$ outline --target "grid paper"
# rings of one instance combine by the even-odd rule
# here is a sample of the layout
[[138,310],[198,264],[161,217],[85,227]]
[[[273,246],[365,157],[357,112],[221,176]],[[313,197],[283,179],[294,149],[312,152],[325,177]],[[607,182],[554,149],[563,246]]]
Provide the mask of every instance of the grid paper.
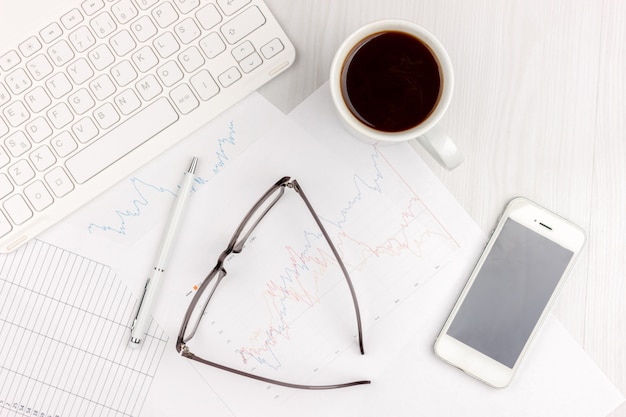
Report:
[[35,240],[12,254],[0,256],[0,415],[51,417],[92,416],[135,416],[139,414],[166,345],[167,335],[153,322],[141,349],[133,350],[128,347],[129,326],[136,308],[137,299],[107,266],[43,242]]

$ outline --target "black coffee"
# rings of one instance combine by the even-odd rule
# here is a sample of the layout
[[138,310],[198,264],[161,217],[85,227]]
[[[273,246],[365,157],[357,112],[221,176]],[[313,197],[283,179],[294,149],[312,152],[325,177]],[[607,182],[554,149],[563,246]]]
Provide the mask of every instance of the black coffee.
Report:
[[351,112],[363,123],[377,130],[388,132],[399,132],[415,127],[427,118],[435,107],[439,98],[441,83],[438,63],[429,48],[418,39],[410,34],[394,31],[387,31],[372,35],[353,48],[346,60],[341,75],[341,86],[344,99]]

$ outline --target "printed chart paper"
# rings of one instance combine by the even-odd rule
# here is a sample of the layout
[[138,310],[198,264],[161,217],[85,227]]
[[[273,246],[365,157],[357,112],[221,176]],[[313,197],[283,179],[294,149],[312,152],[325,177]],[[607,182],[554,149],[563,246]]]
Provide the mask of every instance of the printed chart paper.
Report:
[[128,316],[135,307],[136,298],[109,268],[97,262],[40,241],[33,240],[20,250],[0,258],[0,415],[48,416],[79,417],[95,415],[118,416],[137,415],[142,407],[155,375],[168,339],[163,330],[154,324],[142,350],[131,350],[126,348],[128,324]]

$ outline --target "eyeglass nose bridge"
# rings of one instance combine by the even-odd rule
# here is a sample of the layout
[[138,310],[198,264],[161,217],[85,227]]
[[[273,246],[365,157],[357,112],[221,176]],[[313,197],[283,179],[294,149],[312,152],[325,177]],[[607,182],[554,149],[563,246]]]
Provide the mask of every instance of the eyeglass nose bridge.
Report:
[[226,258],[233,253],[239,253],[234,250],[233,247],[230,246],[220,254],[217,261],[217,266],[216,268],[220,269],[224,269],[223,265],[224,265]]

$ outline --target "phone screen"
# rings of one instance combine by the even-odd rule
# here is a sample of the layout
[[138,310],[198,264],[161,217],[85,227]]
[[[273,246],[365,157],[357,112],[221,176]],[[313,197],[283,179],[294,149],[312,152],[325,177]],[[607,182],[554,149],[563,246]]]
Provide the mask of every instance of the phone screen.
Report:
[[501,231],[446,333],[452,337],[510,368],[514,366],[527,341],[574,253],[556,243],[509,218],[505,222]]

